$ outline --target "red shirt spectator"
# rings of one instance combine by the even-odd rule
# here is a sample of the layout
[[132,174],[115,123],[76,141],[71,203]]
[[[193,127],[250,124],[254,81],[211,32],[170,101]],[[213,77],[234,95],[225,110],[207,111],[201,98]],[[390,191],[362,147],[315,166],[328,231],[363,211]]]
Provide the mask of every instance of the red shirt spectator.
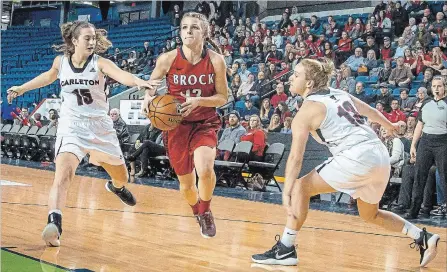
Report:
[[278,106],[279,102],[284,101],[284,103],[287,99],[287,95],[284,92],[284,86],[282,83],[278,83],[277,86],[276,90],[277,92],[276,94],[272,96],[271,101],[271,105],[275,108]]
[[391,122],[393,123],[397,123],[398,121],[402,121],[406,122],[406,116],[399,108],[399,101],[395,99],[393,101],[392,99],[391,107],[392,109],[390,113],[388,113],[384,114],[387,119]]
[[345,31],[342,32],[342,37],[338,42],[338,50],[342,52],[349,52],[352,50],[351,45],[352,40],[350,39]]
[[249,128],[247,129],[247,133],[241,136],[241,141],[248,141],[253,143],[252,151],[255,156],[255,160],[261,160],[263,156],[264,151],[266,144],[266,137],[265,132],[262,130],[261,125],[261,121],[258,115],[252,115],[250,118]]

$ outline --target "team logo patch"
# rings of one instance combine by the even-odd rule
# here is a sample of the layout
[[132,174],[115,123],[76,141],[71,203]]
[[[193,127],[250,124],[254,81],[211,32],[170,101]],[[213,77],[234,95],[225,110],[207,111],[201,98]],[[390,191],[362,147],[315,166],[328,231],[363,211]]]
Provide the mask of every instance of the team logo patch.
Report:
[[91,72],[95,72],[97,71],[93,68],[89,71]]

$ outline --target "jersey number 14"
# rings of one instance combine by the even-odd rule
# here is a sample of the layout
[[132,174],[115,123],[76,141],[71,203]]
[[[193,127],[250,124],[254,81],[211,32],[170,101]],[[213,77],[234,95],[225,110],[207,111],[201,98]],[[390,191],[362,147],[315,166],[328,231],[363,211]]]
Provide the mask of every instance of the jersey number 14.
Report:
[[343,117],[344,117],[352,124],[356,126],[362,125],[366,123],[363,117],[359,114],[355,108],[350,102],[346,101],[341,105],[343,106],[338,106],[338,116]]
[[76,95],[78,105],[81,106],[84,104],[90,104],[94,101],[93,100],[91,93],[89,89],[77,89],[72,92],[72,93]]

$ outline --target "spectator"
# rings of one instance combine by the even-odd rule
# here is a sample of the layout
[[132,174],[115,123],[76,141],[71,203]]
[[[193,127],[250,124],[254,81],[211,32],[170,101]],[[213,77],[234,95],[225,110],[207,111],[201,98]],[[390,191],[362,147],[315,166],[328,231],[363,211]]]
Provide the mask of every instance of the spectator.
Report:
[[110,116],[113,122],[113,126],[116,131],[117,137],[119,141],[121,148],[123,147],[123,144],[128,143],[130,139],[130,135],[128,130],[127,125],[124,121],[120,116],[120,112],[118,108],[114,108],[110,110]]
[[144,42],[142,50],[143,56],[144,58],[153,57],[154,53],[152,49],[150,48],[149,43],[147,40],[146,42]]
[[404,88],[402,88],[400,92],[400,96],[399,105],[400,109],[405,113],[403,114],[409,115],[413,107],[416,102],[416,98],[410,98],[408,95],[408,89]]
[[49,112],[49,116],[50,124],[49,122],[48,127],[49,129],[53,127],[57,128],[58,126],[58,121],[59,117],[58,112],[54,109],[50,109]]
[[18,107],[17,110],[16,110],[19,115],[18,116],[15,112],[11,112],[11,115],[14,119],[14,125],[31,126],[31,124],[29,118],[29,112],[27,108],[22,108],[21,111]]
[[358,99],[366,103],[366,104],[370,104],[374,102],[375,100],[375,95],[370,96],[365,93],[362,82],[357,82],[355,91],[352,95]]
[[284,134],[292,134],[291,125],[293,119],[291,118],[293,117],[286,117],[284,121],[284,125],[280,132]]
[[[237,97],[240,101],[240,99],[245,97],[248,95],[254,95],[256,96],[257,94],[253,87],[254,87],[254,75],[250,73],[246,82],[242,82],[238,90],[236,98]],[[258,99],[259,101],[259,96]]]
[[135,143],[135,148],[132,148],[131,152],[126,158],[130,163],[131,168],[130,175],[135,175],[135,162],[138,157],[140,158],[141,168],[140,172],[135,177],[143,177],[148,175],[149,171],[149,159],[153,157],[161,156],[166,155],[166,150],[163,144],[161,131],[150,124],[145,127]]
[[432,92],[431,87],[433,76],[433,71],[431,68],[427,68],[424,73],[424,77],[421,83],[420,82],[420,87],[425,87],[427,90],[427,94],[431,97],[433,96]]
[[403,56],[397,59],[397,67],[392,70],[389,80],[389,83],[394,86],[408,88],[413,78],[413,75],[410,69],[410,67],[404,65],[404,60]]
[[399,137],[395,137],[392,135],[388,135],[387,131],[383,128],[381,128],[381,137],[384,144],[387,148],[389,153],[390,158],[390,162],[392,169],[392,173],[397,175],[396,170],[400,175],[402,167],[404,163],[405,156],[404,155],[404,145],[400,139]]
[[296,104],[298,103],[302,103],[303,100],[302,97],[293,92],[290,92],[290,96],[288,96],[287,100],[285,102],[287,106],[292,112],[292,115],[295,110]]
[[393,99],[391,103],[391,112],[386,115],[387,118],[390,122],[395,123],[396,123],[400,121],[406,122],[406,117],[405,113],[400,110],[399,107],[399,103],[398,99]]
[[274,113],[271,118],[269,126],[267,127],[267,131],[270,132],[280,132],[283,126],[282,125],[279,114],[275,113]]
[[379,56],[380,55],[380,51],[378,45],[377,45],[373,36],[368,36],[367,38],[367,42],[363,47],[363,56],[366,58],[370,50],[373,50],[375,52],[375,56]]
[[372,49],[368,51],[367,56],[364,60],[364,64],[365,64],[368,70],[368,71],[372,71],[373,69],[378,67],[379,64],[378,63],[375,51]]
[[417,118],[413,115],[409,115],[407,119],[407,129],[404,135],[404,137],[408,139],[410,142],[411,144],[414,134],[414,130],[416,126],[417,122]]
[[381,83],[380,86],[381,94],[377,95],[376,99],[376,103],[380,103],[379,102],[383,105],[384,111],[389,112],[390,112],[391,108],[391,103],[393,99],[393,98],[388,89],[388,85],[385,83]]
[[42,117],[40,113],[35,113],[33,117],[30,121],[33,126],[36,126],[40,128],[42,127],[41,118]]
[[248,141],[253,143],[251,155],[251,160],[258,161],[263,161],[263,156],[264,150],[266,146],[266,136],[264,132],[261,127],[261,123],[260,119],[258,115],[251,115],[249,119],[249,127],[246,133],[241,137],[241,141]]
[[241,117],[245,119],[245,120],[249,120],[250,116],[255,115],[259,115],[259,109],[253,106],[252,100],[250,98],[246,98],[245,100],[244,107],[242,108],[236,108],[238,111]]
[[[259,96],[254,98],[257,99],[257,102],[254,102],[255,105],[259,105],[258,104],[260,97],[266,93],[266,87],[267,79],[266,81],[264,72],[258,72],[257,79],[252,89],[254,93],[255,96]],[[252,99],[253,101],[253,96]]]
[[274,108],[271,106],[269,98],[264,98],[262,101],[260,113],[260,118],[262,126],[268,126],[268,125],[270,122],[271,116],[272,116],[274,112]]
[[175,4],[177,5],[174,5],[173,16],[172,16],[173,21],[173,25],[174,27],[178,27],[180,26],[180,22],[182,17],[182,12],[180,10],[179,5]]
[[272,97],[270,101],[272,106],[275,108],[278,106],[279,102],[288,100],[287,99],[287,95],[284,92],[284,87],[283,83],[278,83],[276,87],[276,94],[272,96]]
[[384,60],[388,60],[392,59],[393,55],[395,54],[395,50],[392,48],[390,38],[388,37],[384,37],[384,45],[380,51],[381,59]]
[[239,73],[238,73],[240,77],[242,83],[247,82],[248,78],[248,77],[251,73],[251,72],[247,70],[247,64],[245,62],[241,62],[241,67]]
[[402,37],[402,38],[404,41],[405,46],[407,46],[407,49],[413,45],[415,38],[415,36],[413,32],[412,32],[410,27],[406,27],[404,30]]
[[417,100],[414,105],[412,111],[414,113],[418,114],[420,109],[424,103],[431,99],[430,98],[427,93],[427,89],[424,87],[419,87],[417,94]]
[[351,56],[343,63],[350,67],[352,71],[357,72],[358,69],[360,65],[364,63],[364,59],[362,55],[362,49],[359,47],[357,47],[354,52],[354,55]]
[[238,112],[236,111],[232,111],[229,115],[229,127],[225,128],[219,140],[219,142],[221,142],[225,140],[231,140],[235,142],[236,144],[240,142],[240,137],[246,133],[246,129],[240,124],[241,118]]
[[284,29],[287,29],[288,26],[293,26],[292,22],[289,17],[289,14],[285,12],[284,12],[282,16],[282,18],[278,25],[277,30],[278,31],[280,31]]
[[407,48],[404,53],[404,62],[406,65],[411,67],[415,61],[415,58],[414,58],[410,48]]
[[267,54],[266,57],[266,61],[264,62],[278,63],[283,59],[283,55],[282,55],[281,51],[277,50],[277,46],[272,44],[271,49]]
[[398,57],[403,57],[405,50],[409,47],[405,44],[405,40],[404,37],[400,37],[398,40],[398,45],[395,50],[395,53],[393,57],[395,59],[400,58]]
[[400,36],[404,30],[403,31],[404,27],[408,21],[408,14],[406,10],[401,6],[401,1],[397,1],[395,5],[395,8],[392,13],[392,19],[394,26],[395,30],[394,32],[395,36]]
[[240,87],[242,83],[241,80],[241,76],[240,78],[239,74],[235,74],[231,82],[230,87],[230,88],[232,92],[233,97],[235,97],[236,99]]
[[278,107],[275,112],[277,114],[280,116],[280,120],[281,124],[284,122],[285,118],[293,116],[289,109],[286,103],[282,101],[280,103],[279,101]]

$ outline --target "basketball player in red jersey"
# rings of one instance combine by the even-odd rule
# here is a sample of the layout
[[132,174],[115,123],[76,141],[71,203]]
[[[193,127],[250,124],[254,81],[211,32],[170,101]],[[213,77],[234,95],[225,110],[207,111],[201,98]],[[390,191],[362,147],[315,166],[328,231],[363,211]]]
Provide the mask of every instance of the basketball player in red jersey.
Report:
[[[161,55],[158,59],[150,80],[161,79],[166,75],[168,93],[176,97],[182,102],[181,111],[184,118],[182,122],[177,128],[164,133],[165,144],[170,161],[178,177],[180,184],[180,190],[191,207],[200,227],[202,236],[206,238],[215,237],[216,229],[213,216],[210,209],[210,204],[216,181],[214,170],[214,161],[217,143],[217,133],[221,124],[215,108],[224,105],[227,101],[227,92],[226,67],[223,56],[219,54],[220,50],[209,38],[209,23],[204,15],[192,11],[183,15],[180,33],[183,44],[180,48]],[[147,90],[144,104],[147,110],[149,102],[155,96],[155,90]],[[205,42],[211,44],[218,53],[204,48]],[[198,188],[196,186],[196,171],[199,179]]]

